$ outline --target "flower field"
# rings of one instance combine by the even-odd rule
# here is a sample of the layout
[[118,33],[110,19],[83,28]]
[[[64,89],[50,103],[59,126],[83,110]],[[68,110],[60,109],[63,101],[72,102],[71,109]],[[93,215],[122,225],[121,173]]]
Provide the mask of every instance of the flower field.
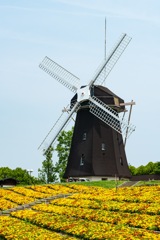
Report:
[[[42,186],[16,187],[9,189],[0,189],[0,204],[1,210],[12,208],[16,209],[16,206],[36,201],[38,199],[47,198],[53,196],[61,195],[61,198],[50,199],[50,201],[45,203],[40,203],[34,204],[29,208],[22,210],[12,210],[8,216],[0,215],[0,239],[75,239],[93,239],[98,240],[103,239],[124,239],[129,240],[136,239],[155,240],[160,239],[160,186],[150,186],[123,188],[113,189],[108,189],[97,187],[89,187],[80,185],[68,184],[64,185],[52,184]],[[69,194],[67,197],[62,194]]]
[[16,187],[8,189],[0,189],[0,210],[5,210],[17,207],[18,206],[23,204],[27,204],[35,201],[40,199],[44,199],[52,196],[56,196],[60,194],[68,194],[72,193],[77,192],[77,190],[61,185],[44,185],[42,186],[38,186],[20,187]]

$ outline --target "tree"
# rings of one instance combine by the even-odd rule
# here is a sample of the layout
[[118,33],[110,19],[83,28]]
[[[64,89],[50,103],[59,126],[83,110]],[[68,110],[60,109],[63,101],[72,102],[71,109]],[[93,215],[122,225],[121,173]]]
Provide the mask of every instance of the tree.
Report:
[[33,184],[34,182],[34,177],[30,176],[28,172],[27,171],[27,170],[19,168],[18,166],[16,169],[12,170],[12,177],[17,180],[18,180],[19,183],[23,185],[24,183],[24,185],[27,184]]
[[145,166],[142,165],[138,167],[136,173],[136,175],[145,175]]
[[136,167],[129,165],[129,168],[132,175],[145,175],[156,174],[160,174],[160,162],[154,162],[156,163],[150,162],[148,164],[144,166],[142,165],[136,168]]
[[67,164],[67,162],[70,150],[71,144],[73,133],[73,127],[72,129],[68,131],[64,131],[64,129],[60,134],[57,140],[58,142],[56,149],[56,150],[58,154],[58,161],[55,165],[56,169],[56,171],[59,175],[60,180],[63,181],[64,181],[63,175],[64,175]]
[[136,167],[133,166],[129,164],[129,169],[132,175],[136,175],[137,171]]
[[15,169],[11,169],[7,167],[1,167],[0,170],[0,179],[11,178],[13,178],[18,181],[19,184],[24,185],[40,183],[40,181],[36,178],[34,176],[30,176],[30,175],[27,171],[26,169],[21,169],[23,168],[18,167]]
[[149,162],[145,167],[145,173],[146,175],[150,174],[154,174],[155,163],[151,162]]
[[6,167],[1,167],[0,170],[0,179],[4,179],[7,178],[12,177],[12,170],[10,168]]
[[51,146],[45,154],[46,159],[42,162],[42,169],[38,169],[38,171],[39,175],[38,173],[39,178],[42,182],[47,183],[53,182],[57,180],[57,177],[55,171],[55,169],[52,159],[53,146],[52,148]]
[[156,162],[154,166],[154,174],[160,174],[160,162]]

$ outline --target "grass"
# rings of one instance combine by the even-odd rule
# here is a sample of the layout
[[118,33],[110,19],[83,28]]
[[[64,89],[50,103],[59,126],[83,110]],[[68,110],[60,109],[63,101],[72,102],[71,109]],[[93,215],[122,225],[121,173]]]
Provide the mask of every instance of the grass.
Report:
[[148,181],[142,181],[138,182],[136,186],[149,186],[156,185],[160,185],[160,180],[152,180]]
[[[103,181],[94,181],[84,182],[86,181],[80,182],[73,182],[65,183],[67,182],[58,183],[56,184],[61,184],[63,185],[68,184],[72,184],[88,186],[100,187],[107,188],[115,188],[119,186],[125,182],[127,181],[117,180],[118,181],[112,180],[105,180]],[[160,185],[160,180],[151,180],[149,181],[140,181],[135,185],[138,186],[149,186]],[[15,187],[21,187],[32,186],[30,185],[19,185],[19,184]],[[38,185],[42,186],[46,184],[38,184]],[[11,187],[7,188],[10,189],[10,188]]]
[[[115,188],[119,186],[125,182],[125,181],[118,180],[117,182],[114,180],[109,180],[107,181],[97,181],[81,182],[72,182],[68,184],[72,184],[80,185],[89,186],[100,187],[107,188]],[[145,186],[152,185],[150,186],[155,185],[160,185],[160,180],[153,180],[149,181],[140,181],[135,185],[138,186]]]
[[116,188],[116,186],[118,186],[125,182],[126,181],[119,181],[118,179],[117,183],[115,180],[111,180],[107,181],[94,181],[84,182],[86,181],[82,182],[71,182],[71,184],[81,185],[88,186],[100,187],[107,188]]

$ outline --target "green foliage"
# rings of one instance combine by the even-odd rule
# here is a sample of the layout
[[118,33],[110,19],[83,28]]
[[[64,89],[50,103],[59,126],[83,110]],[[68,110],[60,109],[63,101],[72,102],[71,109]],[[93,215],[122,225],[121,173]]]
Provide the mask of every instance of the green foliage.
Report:
[[55,172],[55,168],[53,163],[52,158],[53,147],[50,147],[48,151],[47,151],[45,155],[46,159],[42,162],[42,169],[38,169],[38,174],[39,172],[38,176],[40,180],[44,183],[51,183],[56,181],[57,179],[56,173]]
[[129,168],[132,175],[136,175],[137,174],[137,170],[136,167],[135,167],[131,165],[129,165]]
[[151,162],[149,162],[145,167],[145,174],[155,174],[154,167],[155,169],[155,163]]
[[12,177],[12,170],[10,168],[6,167],[1,167],[0,170],[0,179],[4,179],[7,178]]
[[12,176],[13,178],[18,180],[20,184],[21,182],[22,186],[24,184],[33,184],[34,180],[35,179],[31,176],[30,175],[27,171],[27,170],[22,169],[18,167],[19,168],[14,169],[12,172]]
[[145,175],[146,173],[146,171],[145,166],[142,165],[140,166],[136,169],[136,175]]
[[56,150],[58,154],[58,161],[55,166],[56,167],[56,171],[59,175],[59,177],[62,183],[64,181],[63,176],[64,175],[67,164],[67,162],[71,145],[72,138],[73,132],[73,127],[71,130],[67,131],[62,131],[59,136],[57,140],[58,140],[58,144],[57,145]]
[[12,178],[16,179],[19,183],[20,184],[22,185],[35,184],[39,183],[38,179],[30,175],[27,171],[27,170],[17,167],[18,168],[14,169],[13,170],[7,167],[1,167],[0,170],[0,179],[11,178]]
[[155,175],[156,174],[160,174],[160,162],[156,162],[154,168]]
[[142,165],[138,167],[137,168],[131,165],[129,165],[129,169],[130,169],[132,175],[145,175],[156,174],[160,174],[160,162],[152,163],[154,162],[149,162],[148,164],[144,166]]

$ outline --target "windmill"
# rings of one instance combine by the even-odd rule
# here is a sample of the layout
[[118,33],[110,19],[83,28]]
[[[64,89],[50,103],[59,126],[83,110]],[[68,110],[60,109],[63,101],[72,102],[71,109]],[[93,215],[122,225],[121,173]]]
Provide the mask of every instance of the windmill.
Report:
[[[128,103],[124,103],[124,100],[102,85],[105,80],[124,51],[131,39],[127,34],[123,34],[113,49],[100,66],[93,77],[86,86],[80,86],[80,80],[74,75],[58,64],[47,57],[40,63],[39,67],[67,88],[74,93],[74,95],[70,103],[70,107],[63,111],[61,115],[39,147],[45,146],[44,154],[47,152],[51,145],[53,145],[61,131],[63,130],[75,113],[76,114],[76,118],[70,152],[64,178],[72,177],[77,178],[82,177],[86,177],[92,180],[99,179],[111,179],[115,177],[122,178],[130,178],[131,175],[128,166],[125,152],[124,139],[126,140],[135,129],[135,128],[130,122],[130,118],[125,120],[121,113],[125,113],[126,110],[125,105],[134,105],[134,102]],[[44,144],[50,139],[47,145]],[[65,113],[67,110],[68,114]]]

